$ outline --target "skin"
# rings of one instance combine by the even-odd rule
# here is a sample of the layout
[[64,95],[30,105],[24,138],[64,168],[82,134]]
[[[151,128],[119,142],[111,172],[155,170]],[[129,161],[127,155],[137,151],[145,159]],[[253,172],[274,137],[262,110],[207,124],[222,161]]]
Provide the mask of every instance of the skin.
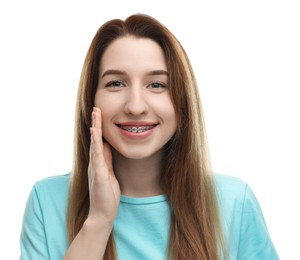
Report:
[[[104,138],[112,147],[114,162],[114,169],[121,186],[122,194],[129,196],[138,197],[152,196],[160,193],[159,181],[162,155],[162,148],[173,135],[176,129],[175,110],[169,93],[168,82],[167,67],[163,51],[157,43],[149,39],[142,38],[137,38],[131,36],[118,39],[109,46],[103,56],[100,65],[100,77],[98,87],[95,98],[95,105],[102,110],[102,119],[103,125],[102,129]],[[143,122],[156,125],[152,131],[151,135],[137,140],[123,135],[117,125],[126,123],[131,121],[130,125]]]
[[[161,194],[159,181],[162,158],[162,149],[175,132],[176,128],[176,120],[174,107],[169,93],[166,61],[162,50],[158,44],[149,39],[129,37],[125,37],[115,40],[104,53],[100,65],[100,77],[95,99],[95,106],[92,113],[90,159],[88,171],[89,179],[90,207],[89,215],[82,228],[70,246],[64,259],[85,259],[90,260],[103,258],[106,246],[117,212],[121,193],[128,196],[143,197]],[[129,136],[120,129],[119,125],[128,124],[132,125],[137,124],[148,124],[156,126],[148,133],[129,133]]]

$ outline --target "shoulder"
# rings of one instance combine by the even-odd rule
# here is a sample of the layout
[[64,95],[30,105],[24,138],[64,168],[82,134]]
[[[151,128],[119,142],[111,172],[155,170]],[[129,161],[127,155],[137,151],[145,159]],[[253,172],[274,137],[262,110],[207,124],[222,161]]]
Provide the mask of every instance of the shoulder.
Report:
[[34,187],[39,190],[56,190],[67,189],[69,185],[70,181],[70,173],[69,173],[62,175],[58,175],[45,178],[40,180],[35,183]]
[[247,182],[239,178],[231,176],[216,174],[215,177],[215,183],[216,191],[221,208],[221,212],[224,212],[227,216],[226,212],[232,214],[232,212],[241,213],[242,211],[246,211],[251,208],[252,209],[260,206],[255,195],[250,187]]
[[247,183],[239,178],[222,175],[215,175],[215,180],[217,193],[220,206],[221,217],[225,235],[228,245],[230,256],[235,259],[279,259],[269,234],[260,205],[255,195]]
[[53,176],[42,179],[36,182],[33,187],[32,191],[39,200],[46,201],[65,200],[68,196],[69,187],[70,181],[70,174],[68,173],[69,174],[59,175]]
[[214,175],[215,179],[215,184],[218,195],[225,196],[225,198],[231,199],[235,198],[244,197],[245,193],[249,188],[249,187],[248,183],[241,179],[236,177],[226,175],[216,174]]
[[63,175],[59,175],[45,178],[38,181],[34,185],[30,194],[27,202],[26,211],[35,213],[42,216],[43,221],[48,222],[54,221],[54,217],[63,219],[67,208],[68,200],[69,188],[70,178],[70,174]]
[[244,224],[250,221],[252,224],[258,220],[259,218],[259,222],[264,220],[262,212],[258,201],[255,195],[252,190],[246,182],[238,178],[224,175],[215,175],[216,185],[216,191],[217,193],[221,216],[228,225],[232,226],[241,227],[242,221]]
[[70,178],[70,174],[51,176],[38,181],[34,185],[28,198],[24,213],[20,244],[21,246],[21,259],[50,259],[50,254],[52,259],[62,259],[62,256],[68,245],[66,234],[66,216],[68,200],[68,194]]
[[214,174],[214,175],[216,182],[217,185],[227,185],[242,186],[248,183],[245,182],[245,181],[237,177],[221,174]]

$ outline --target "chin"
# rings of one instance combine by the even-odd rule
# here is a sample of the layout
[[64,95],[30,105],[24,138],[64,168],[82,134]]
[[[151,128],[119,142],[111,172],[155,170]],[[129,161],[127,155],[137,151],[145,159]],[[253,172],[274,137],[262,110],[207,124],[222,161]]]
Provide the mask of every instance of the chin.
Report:
[[151,158],[151,157],[159,154],[159,151],[152,152],[148,151],[141,152],[141,150],[140,149],[131,151],[128,150],[130,149],[126,149],[126,151],[122,150],[123,149],[118,150],[114,149],[114,151],[115,155],[120,156],[121,156],[124,158],[132,160],[140,160],[144,159]]
[[137,153],[123,153],[121,154],[124,158],[134,160],[139,160],[146,159],[152,156],[154,154],[143,154],[139,152]]

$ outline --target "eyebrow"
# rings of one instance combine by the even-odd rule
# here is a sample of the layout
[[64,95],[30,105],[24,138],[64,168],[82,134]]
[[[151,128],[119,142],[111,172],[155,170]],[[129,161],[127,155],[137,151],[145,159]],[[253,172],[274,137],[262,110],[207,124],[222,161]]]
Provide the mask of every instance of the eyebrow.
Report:
[[[111,70],[107,70],[102,74],[101,78],[102,78],[108,75],[126,75],[126,72],[121,70],[117,70],[109,69]],[[164,75],[168,76],[168,72],[164,70],[153,70],[146,74],[150,76],[153,75]]]

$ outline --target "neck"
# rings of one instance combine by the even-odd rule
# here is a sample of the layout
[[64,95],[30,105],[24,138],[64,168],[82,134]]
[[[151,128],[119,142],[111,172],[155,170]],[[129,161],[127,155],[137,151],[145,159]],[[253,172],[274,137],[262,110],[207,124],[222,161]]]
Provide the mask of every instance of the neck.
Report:
[[160,182],[162,163],[162,153],[160,152],[157,153],[148,158],[140,159],[130,159],[126,158],[119,153],[113,149],[113,157],[114,171],[117,178],[119,182],[121,190],[121,194],[132,197],[145,197],[154,196],[162,194]]

